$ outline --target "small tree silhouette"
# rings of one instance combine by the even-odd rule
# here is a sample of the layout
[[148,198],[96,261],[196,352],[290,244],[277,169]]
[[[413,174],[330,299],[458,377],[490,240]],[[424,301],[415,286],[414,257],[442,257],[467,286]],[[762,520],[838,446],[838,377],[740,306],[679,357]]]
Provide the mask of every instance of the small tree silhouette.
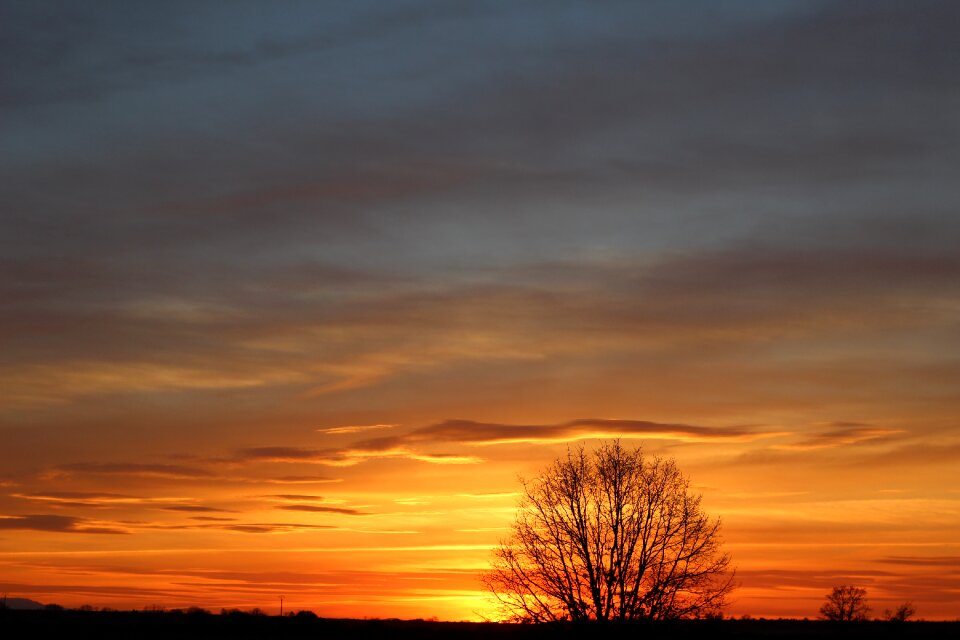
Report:
[[915,615],[916,610],[911,602],[905,602],[892,611],[888,609],[884,611],[884,619],[893,622],[904,622]]
[[827,595],[826,602],[820,607],[820,613],[823,618],[833,621],[861,621],[866,620],[870,610],[866,603],[866,589],[851,585],[840,585],[834,587],[831,593]]

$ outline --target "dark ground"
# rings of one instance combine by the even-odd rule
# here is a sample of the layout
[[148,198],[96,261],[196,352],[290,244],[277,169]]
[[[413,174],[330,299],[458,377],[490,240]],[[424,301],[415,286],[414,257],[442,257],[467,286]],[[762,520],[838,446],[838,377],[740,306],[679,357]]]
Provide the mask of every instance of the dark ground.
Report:
[[259,638],[294,638],[359,640],[365,638],[441,640],[445,639],[468,640],[478,639],[533,640],[561,638],[615,638],[681,640],[687,638],[700,640],[743,639],[790,639],[806,638],[856,640],[960,638],[960,622],[921,622],[891,623],[887,622],[833,623],[818,621],[772,620],[715,620],[625,625],[525,625],[420,621],[323,619],[305,615],[283,617],[234,613],[219,615],[201,612],[80,611],[76,610],[48,611],[0,610],[0,638],[13,640],[51,637],[57,640],[122,638],[126,639]]

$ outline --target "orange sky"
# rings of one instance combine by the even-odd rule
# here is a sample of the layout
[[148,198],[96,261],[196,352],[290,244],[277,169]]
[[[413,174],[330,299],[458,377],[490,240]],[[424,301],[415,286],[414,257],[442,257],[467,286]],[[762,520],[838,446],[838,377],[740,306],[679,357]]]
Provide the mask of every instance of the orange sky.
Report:
[[[446,411],[477,416],[488,422],[436,421],[395,408],[352,410],[357,420],[311,421],[296,417],[290,407],[312,412],[343,403],[373,402],[387,382],[316,398],[289,393],[280,410],[239,419],[240,407],[213,424],[187,420],[146,444],[132,434],[112,442],[82,442],[92,425],[61,418],[79,438],[59,449],[34,442],[20,450],[4,483],[3,514],[0,537],[3,589],[12,595],[68,605],[88,603],[124,608],[148,605],[275,608],[283,594],[287,608],[308,608],[326,616],[435,617],[473,620],[491,611],[476,577],[486,567],[492,545],[507,534],[517,499],[517,474],[529,476],[571,442],[595,436],[620,436],[642,444],[648,452],[676,456],[712,514],[719,516],[742,583],[729,614],[813,617],[830,585],[851,582],[865,586],[876,611],[910,599],[926,619],[956,616],[958,491],[953,458],[957,444],[933,417],[918,421],[875,415],[847,398],[824,406],[744,411],[736,406],[680,415],[670,398],[633,397],[613,376],[603,407],[623,407],[603,418],[553,423],[558,415],[600,415],[574,392],[529,390],[513,407],[479,384],[458,399],[437,392]],[[158,403],[148,420],[176,421],[160,403],[186,391],[166,391],[140,400]],[[242,402],[243,392],[223,391],[215,402],[229,407]],[[657,423],[609,419],[641,412],[657,419]],[[129,415],[98,428],[120,434]],[[676,388],[679,396],[711,387],[705,379],[697,386]],[[876,414],[892,414],[890,403],[878,403]],[[854,409],[867,419],[856,423],[847,420]],[[47,412],[70,412],[62,405],[44,407]],[[507,416],[521,416],[519,423],[497,422]],[[841,415],[846,421],[825,421],[828,414]],[[423,372],[429,378],[451,375]]]
[[478,619],[491,612],[477,578],[510,526],[520,484],[572,444],[616,436],[677,461],[722,527],[740,581],[730,615],[813,617],[832,585],[864,586],[876,614],[910,599],[923,619],[960,617],[960,223],[956,2],[688,2],[332,3],[120,3],[50,2],[4,6],[0,20],[0,186],[0,593],[64,605],[276,608],[311,609],[324,616]]

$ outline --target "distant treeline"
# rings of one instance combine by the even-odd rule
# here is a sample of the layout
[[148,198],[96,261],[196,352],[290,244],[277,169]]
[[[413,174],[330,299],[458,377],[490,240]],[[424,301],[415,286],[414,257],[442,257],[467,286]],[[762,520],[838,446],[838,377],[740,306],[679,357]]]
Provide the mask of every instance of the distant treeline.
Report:
[[431,640],[435,639],[476,640],[488,638],[546,640],[573,638],[653,639],[680,640],[687,638],[702,640],[771,638],[778,639],[821,638],[850,640],[861,638],[873,640],[960,638],[960,622],[877,622],[835,623],[820,621],[780,620],[699,620],[628,624],[548,624],[528,625],[417,620],[371,619],[366,620],[321,618],[305,610],[280,617],[253,611],[226,610],[217,615],[202,609],[159,611],[105,611],[88,609],[84,610],[51,609],[37,610],[0,610],[0,638],[54,637],[58,640],[133,638],[179,640],[183,638],[264,638],[325,640],[330,639],[361,640],[367,638]]

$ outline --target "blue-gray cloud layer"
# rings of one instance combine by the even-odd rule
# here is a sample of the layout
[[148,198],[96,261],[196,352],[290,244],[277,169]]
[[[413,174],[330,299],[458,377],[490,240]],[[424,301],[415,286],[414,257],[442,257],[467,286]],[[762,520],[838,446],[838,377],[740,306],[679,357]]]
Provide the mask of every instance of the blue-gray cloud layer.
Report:
[[[836,328],[862,327],[883,349],[856,345],[862,358],[891,362],[905,353],[903,370],[917,371],[933,344],[956,344],[949,301],[957,295],[960,187],[954,176],[960,145],[960,57],[954,33],[960,10],[953,2],[556,2],[130,3],[6,2],[0,10],[0,117],[0,295],[0,371],[19,422],[36,405],[117,391],[130,379],[137,391],[242,389],[247,396],[272,385],[320,394],[390,380],[416,352],[437,366],[458,357],[462,334],[489,333],[489,358],[523,358],[524,337],[534,331],[549,343],[532,356],[549,358],[607,336],[629,346],[654,340],[690,354],[709,336],[755,351],[757,341],[824,355],[841,341]],[[957,379],[956,363],[929,359],[944,385]],[[801,345],[776,342],[786,335],[807,341]]]

